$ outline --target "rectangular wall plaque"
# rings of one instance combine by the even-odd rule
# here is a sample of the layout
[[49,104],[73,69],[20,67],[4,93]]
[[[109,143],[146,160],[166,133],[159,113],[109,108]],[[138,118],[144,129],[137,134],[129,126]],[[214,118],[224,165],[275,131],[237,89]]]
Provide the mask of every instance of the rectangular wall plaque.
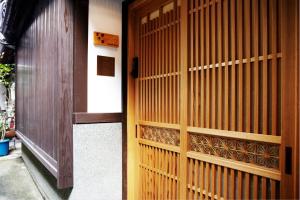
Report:
[[98,56],[97,57],[97,75],[106,76],[115,76],[115,59],[114,57]]
[[119,37],[118,35],[114,35],[105,33],[98,32],[94,32],[94,43],[95,45],[99,45],[115,47],[119,47]]

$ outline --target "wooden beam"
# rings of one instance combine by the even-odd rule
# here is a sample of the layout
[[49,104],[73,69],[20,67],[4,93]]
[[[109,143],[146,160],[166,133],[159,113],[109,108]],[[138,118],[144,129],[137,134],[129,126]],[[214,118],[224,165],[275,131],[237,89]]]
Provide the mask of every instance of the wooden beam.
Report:
[[74,99],[73,112],[87,112],[87,65],[88,43],[88,10],[89,0],[76,0],[74,4],[75,4],[74,15],[74,51],[73,78],[73,97]]
[[122,122],[123,118],[123,114],[121,113],[94,113],[76,112],[78,113],[73,113],[73,124],[79,124],[98,123],[109,123],[118,122]]

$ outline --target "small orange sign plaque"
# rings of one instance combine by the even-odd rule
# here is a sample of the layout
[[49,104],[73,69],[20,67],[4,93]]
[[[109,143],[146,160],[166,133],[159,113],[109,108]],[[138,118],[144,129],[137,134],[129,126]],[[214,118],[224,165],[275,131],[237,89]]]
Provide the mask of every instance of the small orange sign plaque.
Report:
[[119,47],[119,37],[118,35],[114,35],[105,33],[98,32],[94,32],[94,45],[99,45],[115,47]]

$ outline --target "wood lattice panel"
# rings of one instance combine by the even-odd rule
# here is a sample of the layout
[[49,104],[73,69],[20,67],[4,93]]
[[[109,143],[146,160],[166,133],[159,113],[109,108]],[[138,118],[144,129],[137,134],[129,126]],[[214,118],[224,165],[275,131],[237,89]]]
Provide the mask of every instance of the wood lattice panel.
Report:
[[280,17],[280,0],[249,0],[245,1],[235,0],[189,0],[189,98],[189,126],[245,132],[273,135],[281,135],[281,109],[280,105],[281,95],[281,64]]
[[188,186],[187,199],[200,199],[204,198],[213,199],[277,199],[279,196],[278,192],[279,186],[279,181],[274,180],[260,176],[254,175],[225,167],[218,165],[213,164],[190,158],[188,160]]
[[179,123],[179,70],[180,58],[179,54],[180,28],[179,24],[180,14],[178,5],[173,3],[168,6],[158,9],[140,19],[140,57],[139,83],[139,100],[140,120],[147,121],[151,121],[167,123]]
[[154,147],[150,145],[140,144],[140,162],[139,167],[141,176],[140,177],[140,184],[141,182],[140,191],[140,199],[178,199],[179,175],[179,153],[171,151],[161,148]]

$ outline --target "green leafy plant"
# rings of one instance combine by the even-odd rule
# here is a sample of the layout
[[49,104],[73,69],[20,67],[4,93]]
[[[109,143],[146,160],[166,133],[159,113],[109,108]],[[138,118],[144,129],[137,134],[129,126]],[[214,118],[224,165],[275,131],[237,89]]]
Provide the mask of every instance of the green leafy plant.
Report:
[[4,64],[0,63],[0,83],[2,83],[6,90],[6,100],[8,101],[10,97],[10,92],[11,86],[14,81],[15,75],[15,65],[13,64]]

